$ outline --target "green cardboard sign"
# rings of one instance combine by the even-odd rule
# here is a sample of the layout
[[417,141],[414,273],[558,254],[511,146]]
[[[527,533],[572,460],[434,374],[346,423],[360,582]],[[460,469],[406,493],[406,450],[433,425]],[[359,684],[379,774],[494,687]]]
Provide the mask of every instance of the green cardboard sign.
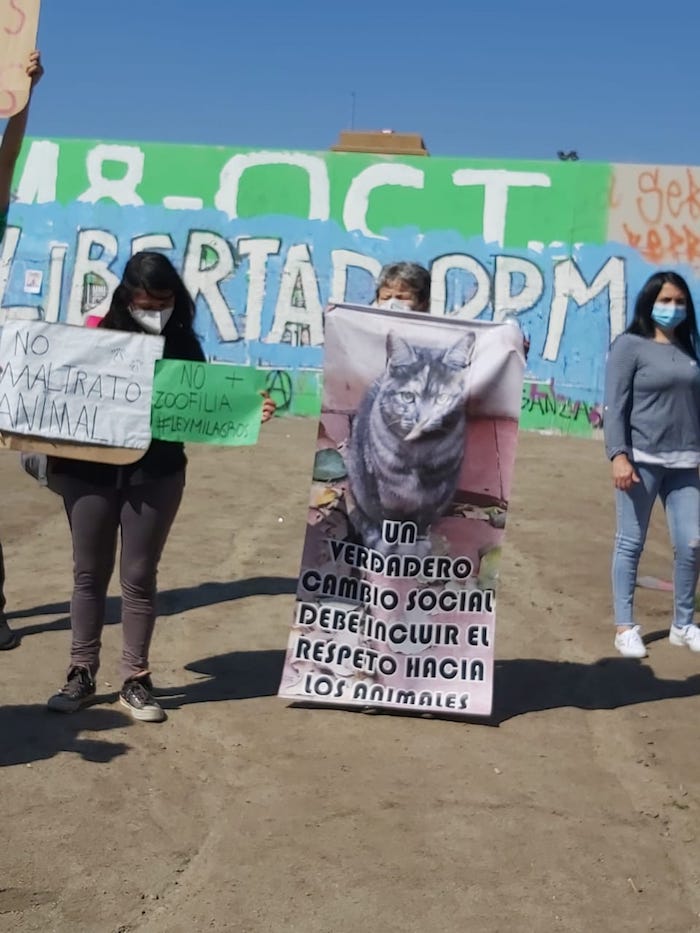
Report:
[[155,369],[151,415],[152,435],[154,439],[233,446],[251,445],[257,442],[261,420],[263,398],[260,393],[264,385],[264,375],[253,368],[167,359],[157,361]]

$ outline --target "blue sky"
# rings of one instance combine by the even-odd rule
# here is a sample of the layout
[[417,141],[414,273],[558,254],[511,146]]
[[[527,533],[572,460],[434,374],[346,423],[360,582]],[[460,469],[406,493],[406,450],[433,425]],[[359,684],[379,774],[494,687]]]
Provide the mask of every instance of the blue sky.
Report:
[[48,70],[33,104],[30,135],[316,149],[327,149],[351,120],[351,93],[356,96],[355,125],[358,129],[388,128],[422,133],[431,154],[504,158],[554,158],[558,149],[577,149],[582,159],[700,164],[700,56],[696,50],[700,27],[700,4],[695,0],[671,0],[655,5],[623,0],[588,0],[576,3],[529,0],[438,0],[419,6],[391,0],[355,0],[351,4],[317,0],[234,3],[230,0],[122,0],[106,5],[89,0],[44,0],[38,41]]

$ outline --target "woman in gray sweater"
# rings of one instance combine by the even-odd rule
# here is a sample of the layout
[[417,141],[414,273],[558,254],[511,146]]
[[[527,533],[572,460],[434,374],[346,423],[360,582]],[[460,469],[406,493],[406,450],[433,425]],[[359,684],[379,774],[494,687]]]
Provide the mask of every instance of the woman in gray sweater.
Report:
[[604,428],[606,452],[612,465],[617,525],[612,564],[612,581],[616,634],[614,644],[620,655],[630,658],[646,657],[646,648],[633,615],[633,601],[639,560],[643,549],[652,508],[658,495],[665,510],[674,553],[673,581],[674,595],[673,617],[669,635],[669,643],[700,653],[700,629],[694,623],[694,604],[700,554],[700,372],[694,352],[696,321],[692,298],[685,280],[673,272],[658,272],[646,282],[636,300],[633,320],[627,331],[614,341],[606,365]]

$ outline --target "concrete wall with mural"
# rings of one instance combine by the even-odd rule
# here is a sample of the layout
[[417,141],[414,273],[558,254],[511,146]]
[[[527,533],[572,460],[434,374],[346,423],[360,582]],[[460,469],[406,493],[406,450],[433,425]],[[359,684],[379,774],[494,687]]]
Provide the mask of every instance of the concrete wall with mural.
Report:
[[19,165],[9,227],[0,252],[0,309],[21,308],[23,315],[80,324],[87,313],[103,313],[128,255],[143,248],[164,249],[181,271],[198,305],[197,328],[210,359],[253,365],[269,370],[268,384],[283,408],[298,415],[318,411],[323,345],[322,309],[328,301],[370,302],[376,273],[384,262],[411,258],[432,269],[432,314],[488,320],[515,314],[532,341],[522,408],[524,427],[590,435],[601,426],[604,359],[609,343],[626,325],[637,290],[655,267],[670,266],[685,274],[696,299],[700,299],[700,168],[621,165],[578,162],[524,162],[442,158],[384,157],[354,154],[36,139],[27,142]]

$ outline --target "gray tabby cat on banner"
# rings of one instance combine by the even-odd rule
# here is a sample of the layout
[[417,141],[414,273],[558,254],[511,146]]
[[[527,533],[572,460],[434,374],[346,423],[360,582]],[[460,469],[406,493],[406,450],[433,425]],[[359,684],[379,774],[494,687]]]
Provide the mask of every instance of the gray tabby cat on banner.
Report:
[[414,553],[429,553],[429,526],[448,509],[453,500],[464,456],[467,423],[465,406],[468,392],[468,371],[474,351],[475,335],[468,332],[447,348],[439,349],[412,344],[391,330],[386,339],[387,356],[385,369],[369,388],[361,402],[353,422],[347,460],[348,476],[354,507],[349,518],[366,546],[385,553],[397,547],[383,540],[382,528],[384,520],[415,523],[419,542],[409,547]]

